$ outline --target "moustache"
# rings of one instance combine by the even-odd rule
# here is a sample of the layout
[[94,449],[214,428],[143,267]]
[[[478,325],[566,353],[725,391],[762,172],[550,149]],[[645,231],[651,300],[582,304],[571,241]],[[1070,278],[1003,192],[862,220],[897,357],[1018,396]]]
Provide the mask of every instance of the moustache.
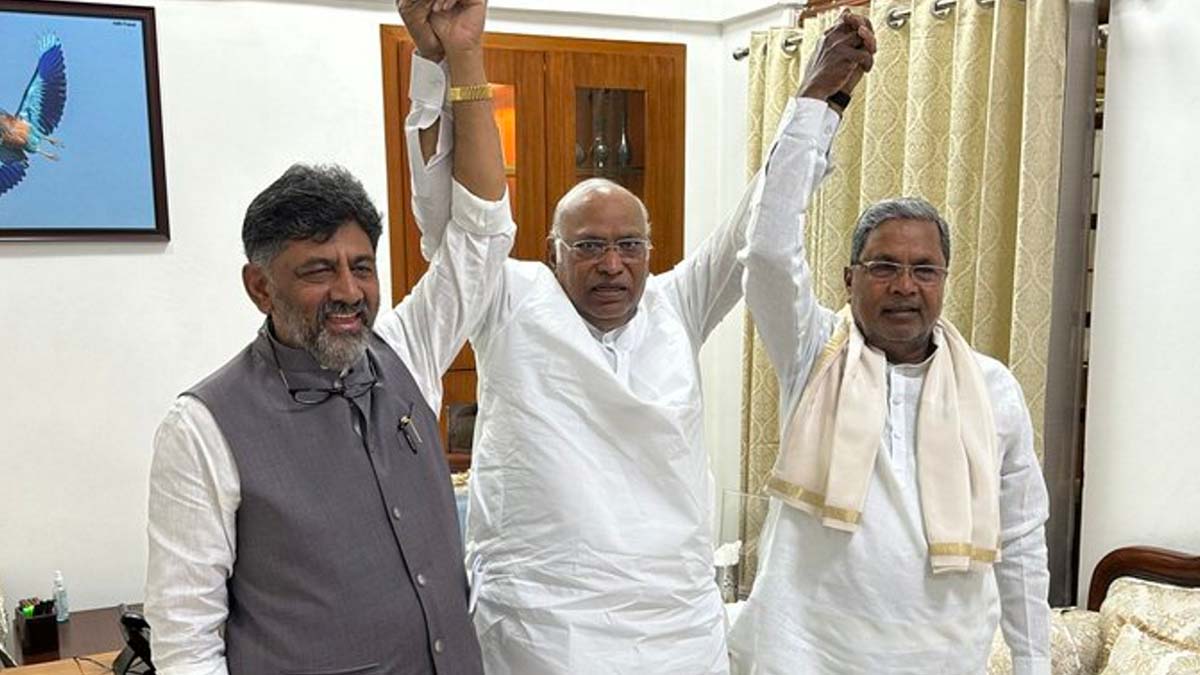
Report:
[[318,310],[318,323],[323,324],[330,314],[335,314],[343,315],[358,314],[362,316],[364,324],[371,325],[370,317],[367,315],[369,307],[365,299],[355,303],[349,303],[338,301],[331,301],[323,303]]

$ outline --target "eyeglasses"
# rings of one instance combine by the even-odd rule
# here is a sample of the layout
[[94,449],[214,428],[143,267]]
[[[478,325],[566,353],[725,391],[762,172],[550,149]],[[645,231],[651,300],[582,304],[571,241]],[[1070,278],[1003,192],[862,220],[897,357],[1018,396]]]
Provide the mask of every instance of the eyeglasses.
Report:
[[573,242],[569,242],[559,237],[553,237],[556,241],[566,246],[577,257],[582,260],[597,260],[601,258],[611,249],[615,250],[620,258],[627,261],[639,261],[644,259],[653,247],[649,239],[637,237],[626,237],[611,241],[597,238],[581,239]]
[[335,395],[350,399],[356,399],[364,395],[377,386],[378,380],[373,361],[369,351],[367,353],[367,363],[371,378],[367,381],[344,384],[340,383],[332,387],[317,388],[311,387],[291,387],[279,362],[278,355],[272,339],[268,338],[267,342],[270,347],[279,375],[285,388],[294,401],[306,405],[319,405]]
[[869,277],[873,280],[883,282],[895,281],[903,272],[907,271],[916,283],[922,285],[936,285],[945,279],[948,273],[947,267],[926,264],[910,265],[878,260],[856,263],[852,265],[865,269]]

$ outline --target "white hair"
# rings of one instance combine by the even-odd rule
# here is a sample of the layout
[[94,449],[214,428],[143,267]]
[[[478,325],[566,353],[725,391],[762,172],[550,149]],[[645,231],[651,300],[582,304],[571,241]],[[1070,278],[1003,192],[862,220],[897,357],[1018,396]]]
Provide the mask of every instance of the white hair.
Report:
[[640,198],[625,187],[611,180],[604,178],[589,178],[575,185],[558,202],[554,211],[550,233],[551,238],[562,240],[563,223],[569,216],[577,210],[594,194],[626,194],[638,205],[646,237],[650,237],[650,223],[648,210]]

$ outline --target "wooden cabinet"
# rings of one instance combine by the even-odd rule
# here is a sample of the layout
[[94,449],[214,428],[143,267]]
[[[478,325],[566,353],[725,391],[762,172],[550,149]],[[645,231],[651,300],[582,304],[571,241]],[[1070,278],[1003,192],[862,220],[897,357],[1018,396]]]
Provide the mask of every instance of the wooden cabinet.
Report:
[[[557,38],[491,33],[485,37],[485,59],[489,79],[494,85],[496,120],[501,132],[511,202],[518,231],[512,257],[544,261],[555,202],[578,181],[595,176],[606,177],[628,187],[646,203],[652,222],[651,270],[657,273],[669,269],[683,257],[685,49],[684,45]],[[419,233],[411,209],[411,193],[403,124],[409,109],[408,93],[413,45],[402,26],[382,26],[381,33],[390,224],[388,244],[392,263],[393,304],[403,297],[427,269],[419,248]],[[444,380],[445,393],[440,417],[444,442],[454,471],[469,467],[469,453],[458,452],[467,433],[457,429],[452,443],[446,432],[449,418],[468,419],[458,407],[474,403],[476,381],[473,357],[468,346],[459,356]]]

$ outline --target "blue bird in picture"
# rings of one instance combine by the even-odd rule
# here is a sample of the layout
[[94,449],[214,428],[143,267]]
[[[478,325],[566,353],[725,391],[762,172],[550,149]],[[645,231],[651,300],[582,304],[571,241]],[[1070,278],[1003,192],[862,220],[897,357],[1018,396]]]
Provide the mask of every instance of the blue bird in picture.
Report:
[[62,41],[56,36],[50,33],[39,40],[40,58],[14,116],[0,107],[0,197],[22,181],[29,166],[29,156],[37,154],[52,160],[58,160],[58,155],[42,147],[44,142],[58,147],[61,143],[51,135],[62,119],[67,97],[67,81]]

